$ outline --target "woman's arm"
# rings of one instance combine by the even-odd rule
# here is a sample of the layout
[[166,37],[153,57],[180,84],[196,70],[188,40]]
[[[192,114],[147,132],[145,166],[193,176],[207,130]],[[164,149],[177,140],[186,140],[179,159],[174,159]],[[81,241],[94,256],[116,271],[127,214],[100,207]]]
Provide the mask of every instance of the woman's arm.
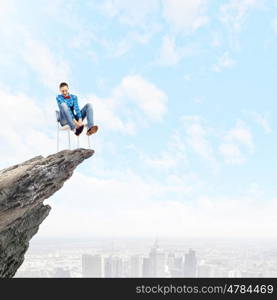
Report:
[[73,103],[74,109],[76,113],[78,120],[79,121],[83,122],[82,121],[82,117],[81,112],[79,108],[78,101],[78,99],[76,95],[74,95],[73,98]]

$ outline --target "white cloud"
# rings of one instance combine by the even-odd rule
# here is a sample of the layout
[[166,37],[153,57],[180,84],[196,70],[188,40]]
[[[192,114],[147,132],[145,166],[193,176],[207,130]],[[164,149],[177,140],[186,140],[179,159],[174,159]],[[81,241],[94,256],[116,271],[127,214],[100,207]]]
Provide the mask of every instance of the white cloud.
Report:
[[161,169],[168,169],[177,168],[181,166],[184,166],[184,164],[187,164],[188,159],[187,155],[187,151],[185,143],[181,137],[179,133],[174,133],[169,139],[169,141],[165,150],[161,151],[161,153],[157,154],[156,153],[154,157],[150,157],[144,154],[139,153],[141,162],[148,165],[153,168],[160,170]]
[[220,72],[221,71],[225,68],[230,68],[234,66],[235,65],[235,61],[231,58],[229,53],[227,52],[226,52],[221,56],[220,56],[217,62],[217,63],[212,66],[212,70],[216,72]]
[[162,41],[162,45],[160,50],[160,54],[157,60],[157,63],[161,65],[168,66],[176,65],[188,51],[189,49],[186,47],[181,48],[176,46],[175,39],[173,36],[165,35]]
[[183,77],[185,81],[191,81],[192,79],[192,75],[190,74],[185,74]]
[[229,164],[240,164],[244,162],[246,153],[253,153],[255,148],[252,136],[250,129],[246,127],[245,123],[241,121],[237,121],[236,126],[228,131],[224,137],[222,142],[219,147],[219,151],[223,156],[225,162]]
[[131,135],[135,133],[136,129],[136,124],[131,120],[124,121],[121,117],[119,112],[118,115],[115,108],[112,103],[114,99],[108,98],[100,98],[93,94],[86,97],[83,97],[86,102],[90,102],[93,106],[95,113],[94,115],[95,123],[105,130],[106,129],[113,131],[119,131],[124,132]]
[[246,147],[251,152],[255,151],[254,150],[254,144],[252,138],[252,134],[249,128],[247,128],[245,123],[242,121],[237,121],[237,123],[235,127],[229,131],[225,137],[226,141],[235,142],[236,142]]
[[277,34],[277,17],[275,17],[272,22],[272,27],[275,33]]
[[172,154],[165,151],[162,151],[158,158],[146,158],[144,161],[145,163],[154,168],[158,168],[158,169],[162,168],[169,169],[177,166],[178,162],[178,161]]
[[10,15],[15,13],[16,9],[16,7],[14,1],[10,0],[11,1],[5,1],[1,0],[0,3],[0,25],[4,25],[4,22],[6,22],[5,18]]
[[254,199],[258,200],[264,197],[265,197],[265,193],[263,189],[262,189],[258,183],[254,182],[252,182],[251,184],[250,182],[248,189],[247,194]]
[[138,1],[118,0],[106,0],[99,8],[110,17],[115,17],[115,16],[119,18],[120,22],[130,25],[137,26],[145,26],[145,23],[147,23],[151,15],[152,14],[158,11],[159,7],[159,0],[144,0]]
[[181,128],[177,128],[175,133],[170,138],[174,137],[174,142],[169,144],[159,153],[152,158],[146,155],[142,155],[141,160],[145,162],[150,166],[155,168],[167,170],[178,169],[186,170],[192,158],[191,154],[196,154],[216,172],[223,169],[220,168],[220,158],[219,154],[223,157],[224,163],[238,165],[244,163],[247,157],[255,152],[255,146],[252,133],[244,121],[238,120],[233,128],[225,131],[219,130],[219,128],[210,127],[206,123],[200,116],[195,116],[185,116],[181,117]]
[[[93,41],[103,46],[107,52],[109,57],[121,57],[130,51],[135,47],[149,43],[152,37],[161,30],[161,26],[155,17],[159,10],[160,5],[159,0],[145,0],[133,2],[125,0],[105,0],[100,4],[90,3],[90,7],[110,18],[114,19],[120,27],[125,24],[124,28],[116,38],[109,38],[100,32],[94,32]],[[86,25],[83,25],[81,30],[79,30],[81,34],[86,31]],[[95,30],[94,28],[90,28],[88,33]]]
[[167,95],[160,89],[156,86],[139,75],[130,75],[123,78],[119,84],[111,90],[109,97],[101,98],[95,95],[90,95],[81,97],[87,102],[91,102],[94,105],[96,122],[105,129],[119,131],[129,134],[135,134],[139,128],[147,126],[149,122],[161,122],[163,119],[167,111]]
[[204,160],[210,163],[215,170],[218,170],[218,165],[212,145],[208,139],[209,133],[209,128],[204,125],[202,119],[198,116],[184,116],[182,119],[185,130],[186,136],[185,138],[188,145]]
[[[189,0],[185,1],[179,0],[173,0],[169,1],[165,0],[145,0],[134,3],[126,0],[107,0],[100,6],[100,10],[110,17],[115,18],[124,24],[144,30],[142,32],[132,30],[127,32],[127,34],[120,38],[115,42],[112,40],[106,40],[106,49],[108,49],[112,56],[118,57],[126,53],[138,43],[141,44],[147,43],[157,32],[161,31],[162,25],[157,22],[161,7],[162,15],[166,21],[171,27],[175,33],[191,33],[206,23],[208,19],[206,13],[207,0]],[[162,47],[160,53],[160,58],[156,61],[163,65],[172,65],[177,64],[186,53],[192,53],[194,50],[187,46],[181,47],[176,47],[175,41],[172,35],[165,34],[162,43]]]
[[154,35],[156,33],[160,30],[160,26],[156,24],[153,24],[153,25],[143,31],[134,30],[130,30],[125,34],[113,40],[106,40],[104,44],[105,47],[111,57],[119,57],[124,55],[134,48],[136,46],[140,44],[144,45],[148,43]]
[[220,145],[219,148],[220,153],[223,155],[224,159],[224,161],[228,164],[242,164],[245,160],[245,159],[240,150],[239,146],[233,143],[231,143],[225,142]]
[[166,21],[172,26],[174,31],[179,32],[183,32],[188,33],[192,32],[201,27],[207,23],[208,19],[206,12],[207,0],[185,0],[187,1],[179,0],[162,0],[163,6],[163,15]]
[[266,0],[230,0],[220,5],[219,12],[219,18],[223,25],[226,26],[227,31],[226,34],[229,41],[229,44],[232,49],[237,51],[241,49],[239,35],[245,26],[248,20],[251,13],[255,10],[261,9],[262,11],[265,7]]
[[272,132],[272,129],[269,123],[268,117],[269,116],[265,115],[255,112],[251,112],[250,114],[253,119],[257,124],[261,126],[265,133],[268,134]]
[[1,150],[0,151],[2,159],[1,164],[2,167],[17,163],[35,156],[49,154],[55,151],[56,149],[55,139],[53,138],[55,131],[55,126],[54,119],[49,119],[46,111],[43,106],[38,106],[36,102],[31,98],[21,93],[12,93],[2,89],[0,90],[2,121],[3,126],[0,127]]
[[161,64],[166,65],[174,65],[178,63],[181,57],[181,54],[177,52],[177,51],[174,38],[169,36],[164,36],[161,49],[160,52],[160,56],[158,60]]
[[57,83],[64,81],[68,81],[69,79],[70,68],[69,65],[63,58],[54,56],[53,52],[42,42],[38,40],[33,39],[29,37],[25,37],[23,46],[20,50],[24,60],[33,71],[37,73],[39,78],[43,84],[55,91],[57,90]]
[[149,82],[142,77],[138,75],[131,75],[123,78],[119,86],[114,89],[112,94],[116,103],[116,105],[121,104],[131,103],[138,107],[146,116],[150,121],[161,121],[165,114],[167,110],[167,95],[160,89],[153,84]]
[[[53,207],[49,216],[40,227],[39,236],[65,236],[86,237],[91,236],[112,237],[130,236],[128,237],[147,236],[152,237],[157,235],[161,236],[220,237],[224,236],[235,237],[276,237],[276,221],[275,214],[277,202],[273,199],[266,202],[259,198],[252,198],[251,193],[236,197],[220,196],[197,196],[193,202],[186,200],[185,196],[187,192],[182,181],[174,185],[162,184],[139,175],[128,170],[123,173],[113,174],[112,178],[102,179],[91,177],[87,177],[76,172],[71,179],[70,183],[66,183],[63,189],[47,202]],[[180,187],[184,194],[184,201],[173,201],[173,194],[181,192]],[[161,197],[167,196],[171,200],[156,201]],[[62,223],[60,218],[63,214]]]
[[175,32],[192,32],[207,23],[208,19],[206,14],[207,0],[185,0],[187,1],[179,0],[143,0],[135,2],[136,3],[126,0],[107,0],[98,8],[109,17],[117,17],[121,23],[133,26],[148,28],[151,23],[154,16],[159,15],[161,9],[164,18],[172,27]]
[[[70,72],[70,67],[68,62],[62,56],[57,53],[59,51],[54,51],[44,42],[35,36],[34,32],[23,22],[20,22],[18,16],[18,9],[14,2],[12,7],[7,10],[7,15],[2,18],[2,26],[0,26],[0,38],[5,41],[5,46],[0,49],[0,60],[7,63],[5,66],[10,73],[15,68],[20,75],[21,73],[25,81],[29,71],[32,71],[32,77],[37,79],[47,87],[53,90],[57,91],[57,82],[69,80]],[[18,68],[18,65],[25,66],[22,68]]]
[[214,47],[217,48],[221,46],[222,42],[222,38],[220,34],[218,32],[214,32],[212,36],[211,44],[213,48]]
[[264,6],[264,1],[262,0],[230,0],[229,2],[225,3],[220,6],[220,18],[221,22],[227,26],[232,32],[236,33],[240,31],[245,23],[247,19],[248,15],[251,10],[251,9],[258,8],[263,8]]
[[161,46],[158,57],[155,59],[153,61],[150,65],[154,65],[171,66],[178,64],[184,57],[187,57],[195,55],[199,52],[199,47],[197,44],[193,43],[186,43],[182,45],[177,46],[176,37],[173,35],[169,34],[165,34],[163,37]]
[[193,102],[197,104],[201,104],[203,101],[203,99],[199,97],[197,97],[193,99]]

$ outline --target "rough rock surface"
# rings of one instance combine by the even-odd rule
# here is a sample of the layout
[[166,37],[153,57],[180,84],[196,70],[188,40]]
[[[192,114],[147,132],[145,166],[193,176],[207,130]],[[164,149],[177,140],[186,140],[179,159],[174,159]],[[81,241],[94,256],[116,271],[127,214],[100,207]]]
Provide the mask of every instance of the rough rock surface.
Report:
[[24,260],[24,255],[28,248],[30,239],[37,233],[39,226],[48,215],[51,208],[49,205],[44,205],[43,201],[48,198],[61,188],[66,180],[70,178],[75,168],[84,160],[93,155],[94,151],[86,149],[77,149],[75,150],[64,150],[45,158],[41,156],[34,157],[34,158],[19,164],[0,171],[0,278],[13,277],[17,270]]

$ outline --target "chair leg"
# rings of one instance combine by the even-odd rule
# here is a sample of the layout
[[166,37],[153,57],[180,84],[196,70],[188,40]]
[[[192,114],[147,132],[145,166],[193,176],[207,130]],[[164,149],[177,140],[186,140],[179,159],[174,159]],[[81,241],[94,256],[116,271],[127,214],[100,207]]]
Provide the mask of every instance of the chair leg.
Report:
[[57,152],[59,152],[59,124],[57,121]]
[[70,130],[68,130],[68,140],[69,150],[71,150],[71,146],[70,135]]
[[89,149],[91,149],[90,140],[90,136],[87,136],[88,140],[88,145]]

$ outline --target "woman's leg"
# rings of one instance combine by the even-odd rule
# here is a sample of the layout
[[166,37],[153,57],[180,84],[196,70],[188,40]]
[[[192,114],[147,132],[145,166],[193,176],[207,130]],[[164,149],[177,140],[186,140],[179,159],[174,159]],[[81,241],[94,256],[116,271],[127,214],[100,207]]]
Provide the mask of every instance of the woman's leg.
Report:
[[68,107],[66,103],[61,103],[59,106],[60,111],[61,115],[61,125],[63,120],[64,121],[70,126],[71,130],[73,130],[77,127],[76,126],[73,121]]
[[82,118],[83,120],[86,116],[87,118],[87,127],[88,125],[87,135],[89,136],[94,133],[97,132],[98,128],[98,126],[96,125],[94,125],[93,114],[93,109],[91,104],[89,103],[88,103],[81,109]]
[[89,103],[87,103],[81,110],[82,117],[83,121],[86,117],[87,119],[87,123],[88,129],[89,129],[94,126],[93,113],[93,109],[91,104]]

